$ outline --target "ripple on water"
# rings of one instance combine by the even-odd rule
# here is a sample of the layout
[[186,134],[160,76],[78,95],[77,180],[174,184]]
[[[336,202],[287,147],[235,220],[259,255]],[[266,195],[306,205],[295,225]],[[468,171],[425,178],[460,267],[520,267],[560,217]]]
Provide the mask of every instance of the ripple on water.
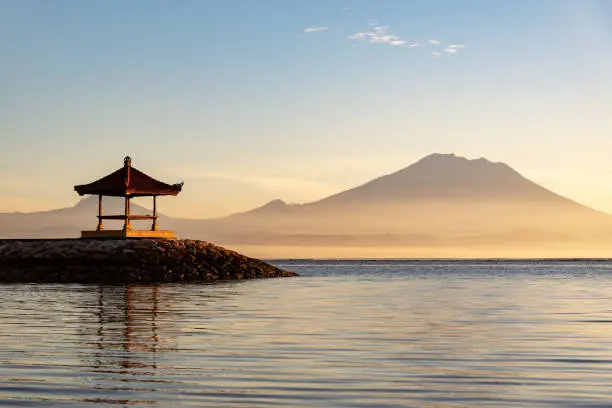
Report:
[[261,406],[326,407],[418,406],[429,407],[507,407],[612,406],[612,325],[612,265],[608,262],[433,262],[389,261],[315,262],[299,261],[280,265],[305,275],[299,278],[223,283],[212,285],[149,285],[113,286],[79,285],[0,285],[0,405],[19,406],[196,406],[245,407]]

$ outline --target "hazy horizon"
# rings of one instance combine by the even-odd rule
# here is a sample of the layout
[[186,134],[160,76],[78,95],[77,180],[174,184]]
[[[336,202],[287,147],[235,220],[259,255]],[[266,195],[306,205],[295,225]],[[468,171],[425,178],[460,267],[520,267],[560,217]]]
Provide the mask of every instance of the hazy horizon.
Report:
[[[340,194],[344,194],[381,178],[405,171],[413,165],[425,159],[438,156],[447,157],[453,157],[470,162],[478,162],[482,161],[497,164],[508,165],[503,162],[491,162],[484,157],[474,158],[465,157],[454,153],[433,153],[428,155],[421,157],[405,166],[387,173],[374,176],[369,180],[363,180],[354,185],[349,186],[344,189],[330,192],[323,196],[311,200],[298,202],[285,200],[281,197],[276,197],[268,199],[264,201],[254,201],[252,197],[248,200],[238,200],[233,204],[237,207],[231,206],[223,206],[223,212],[200,216],[182,212],[177,214],[165,210],[166,204],[170,204],[177,200],[181,200],[184,192],[177,197],[162,197],[158,198],[162,206],[162,213],[173,218],[196,219],[216,219],[251,211],[268,205],[277,202],[290,206],[305,206],[315,203],[323,202]],[[0,213],[8,214],[13,213],[32,213],[58,210],[75,206],[81,202],[89,198],[76,195],[72,202],[59,206],[43,207],[32,209],[16,208],[18,209],[4,210],[0,209]],[[547,187],[543,184],[535,183],[551,192],[590,208],[610,215],[612,211],[609,212],[587,204]],[[145,197],[132,199],[135,204],[150,210],[152,207],[151,199]],[[111,198],[106,197],[106,203]],[[172,204],[168,206],[172,209]],[[436,177],[435,173],[431,176]],[[524,175],[519,172],[522,177]],[[90,196],[89,199],[94,200]],[[512,170],[517,170],[511,167]]]
[[[175,230],[181,238],[199,239],[220,244],[256,257],[328,258],[441,258],[580,257],[607,256],[612,242],[612,216],[582,205],[534,183],[504,163],[494,163],[484,159],[470,160],[456,155],[434,154],[425,157],[405,168],[376,178],[351,189],[337,192],[321,200],[299,205],[289,205],[279,200],[232,216],[213,219],[194,219],[164,216],[160,220],[161,227]],[[52,211],[14,214],[0,213],[0,237],[77,237],[80,230],[95,228],[98,205],[97,197],[91,197],[74,206]],[[121,197],[107,197],[103,202],[104,214],[122,213],[124,205]],[[150,214],[151,199],[134,200],[133,214]],[[106,228],[121,229],[121,221],[107,221]],[[148,228],[148,224],[135,222],[135,228]],[[179,198],[166,197],[161,204]]]

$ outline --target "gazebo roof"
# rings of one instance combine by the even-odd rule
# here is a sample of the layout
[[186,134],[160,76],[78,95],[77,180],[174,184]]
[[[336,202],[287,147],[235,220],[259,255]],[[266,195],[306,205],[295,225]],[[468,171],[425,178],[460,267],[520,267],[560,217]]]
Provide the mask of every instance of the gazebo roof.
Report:
[[124,166],[116,171],[100,179],[89,184],[75,186],[74,189],[81,196],[90,194],[91,195],[116,196],[122,197],[127,196],[136,197],[140,196],[171,195],[176,196],[181,191],[183,183],[170,185],[155,179],[131,166],[131,158],[127,156],[124,160]]

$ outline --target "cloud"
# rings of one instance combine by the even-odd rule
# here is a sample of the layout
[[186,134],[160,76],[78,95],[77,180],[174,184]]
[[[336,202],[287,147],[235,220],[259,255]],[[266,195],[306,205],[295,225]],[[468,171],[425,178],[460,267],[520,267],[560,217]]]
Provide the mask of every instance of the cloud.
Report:
[[345,11],[349,11],[350,9],[350,7],[344,7],[340,10]]
[[444,52],[448,54],[455,54],[466,47],[465,45],[461,44],[451,44],[446,47],[445,46]]
[[405,46],[409,48],[425,47],[428,45],[441,46],[439,51],[432,51],[428,53],[436,58],[440,58],[446,55],[456,54],[467,46],[463,44],[452,43],[442,47],[441,41],[434,39],[425,40],[420,42],[415,40],[406,40],[389,32],[389,27],[381,25],[375,20],[371,20],[367,23],[371,28],[366,31],[357,32],[347,37],[348,40],[354,40],[377,44],[385,44],[393,46]]
[[361,40],[367,38],[368,35],[370,35],[370,33],[364,32],[359,32],[347,37],[350,40]]
[[393,46],[399,46],[407,44],[409,42],[397,36],[388,33],[388,27],[381,26],[376,22],[369,22],[372,27],[372,31],[358,32],[346,38],[352,40],[367,40],[371,43],[387,44]]
[[306,33],[316,32],[325,31],[329,30],[329,27],[324,27],[320,26],[318,27],[312,27],[306,28],[302,31]]
[[602,67],[612,67],[612,62],[609,62],[601,64],[604,66]]

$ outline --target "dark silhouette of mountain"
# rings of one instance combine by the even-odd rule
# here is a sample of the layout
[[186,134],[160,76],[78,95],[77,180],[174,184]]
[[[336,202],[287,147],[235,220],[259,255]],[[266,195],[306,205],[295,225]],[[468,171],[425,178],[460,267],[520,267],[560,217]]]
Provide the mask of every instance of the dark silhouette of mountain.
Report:
[[397,172],[383,176],[356,187],[308,204],[292,205],[276,200],[252,211],[224,218],[224,225],[229,227],[234,223],[254,229],[274,228],[288,232],[321,231],[362,232],[442,232],[446,230],[472,232],[535,228],[541,228],[567,231],[567,226],[589,228],[608,224],[612,218],[605,214],[561,196],[529,180],[504,163],[493,163],[485,159],[470,160],[450,154],[432,154]]
[[[0,213],[0,237],[12,237],[16,236],[33,237],[67,237],[78,236],[83,229],[94,229],[97,224],[96,216],[98,212],[98,198],[92,196],[80,200],[75,206],[45,211],[26,213],[15,212],[11,213]],[[112,197],[104,197],[103,202],[103,209],[105,214],[121,214],[124,210],[124,202],[122,198]],[[137,204],[133,203],[130,210],[135,214],[147,214],[152,212]],[[120,221],[109,221],[107,225],[119,227]]]
[[246,212],[237,213],[230,216],[235,216],[233,217],[244,215],[248,216],[257,215],[270,215],[274,216],[286,213],[296,206],[294,205],[289,205],[280,199],[275,199],[261,206]]
[[[274,200],[259,208],[217,219],[189,220],[162,216],[160,223],[162,228],[176,229],[180,236],[208,240],[227,245],[241,244],[306,245],[416,245],[420,243],[433,246],[456,245],[503,245],[509,242],[532,245],[544,241],[576,241],[593,239],[605,240],[612,235],[612,217],[559,195],[529,180],[507,165],[482,159],[470,160],[450,154],[432,154],[401,170],[375,179],[364,184],[314,202],[303,204],[288,204],[281,200]],[[29,214],[0,214],[0,236],[77,236],[80,230],[96,226],[97,198],[83,200],[73,207]],[[105,199],[105,213],[121,213],[124,207],[121,199]],[[137,213],[149,213],[147,209],[135,205],[131,208]]]
[[375,204],[411,200],[500,200],[523,201],[539,201],[549,203],[574,203],[532,182],[504,163],[493,163],[483,158],[472,160],[450,154],[432,154],[397,172],[380,177],[360,186],[331,196],[317,202],[312,205],[340,205],[359,203],[371,203]]
[[308,210],[312,212],[325,212],[334,208],[343,211],[347,208],[381,206],[379,205],[414,204],[441,202],[452,204],[466,202],[498,202],[540,204],[560,206],[601,216],[605,214],[575,202],[557,194],[529,180],[504,163],[493,163],[483,158],[472,160],[450,154],[432,154],[397,172],[379,177],[364,184],[311,203],[300,205],[289,205],[280,200],[275,200],[251,211],[234,215],[274,215],[292,213],[297,213],[301,210]]

